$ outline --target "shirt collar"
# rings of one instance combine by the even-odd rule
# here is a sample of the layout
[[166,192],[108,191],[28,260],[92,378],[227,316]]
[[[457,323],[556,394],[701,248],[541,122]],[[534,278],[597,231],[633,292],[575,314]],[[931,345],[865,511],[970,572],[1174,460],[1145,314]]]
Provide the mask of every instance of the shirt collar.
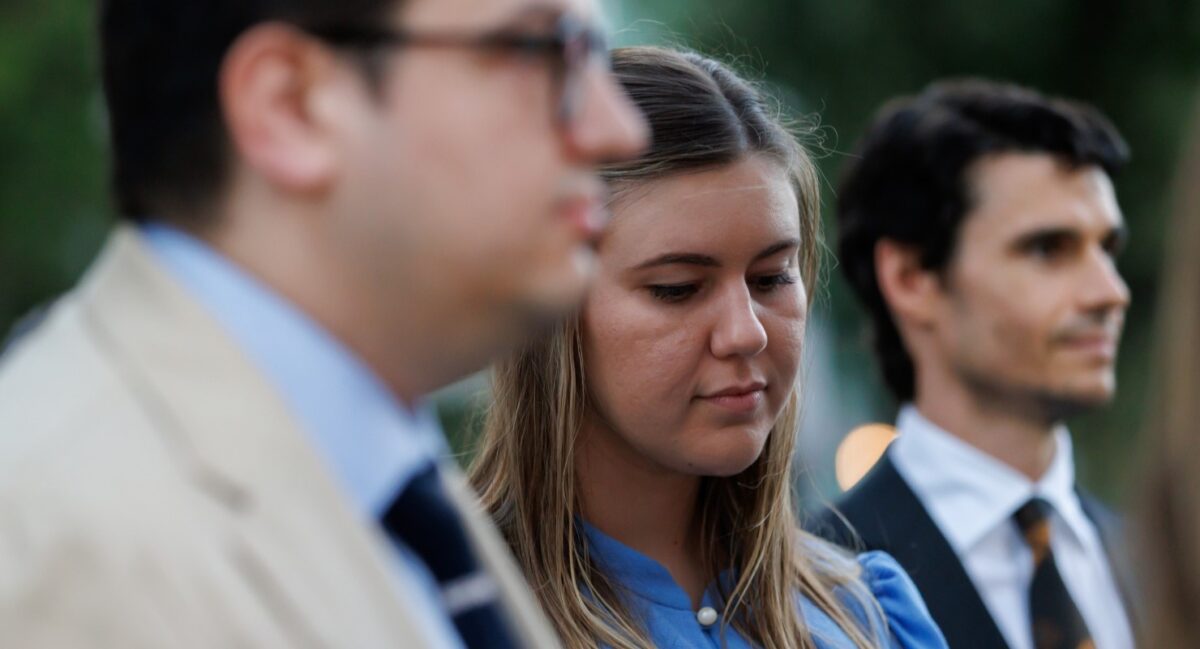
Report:
[[1043,477],[1036,482],[929,421],[912,404],[901,408],[897,423],[899,436],[888,452],[897,469],[920,498],[957,553],[965,553],[996,527],[1008,523],[1017,509],[1032,497],[1038,496],[1048,501],[1076,541],[1085,544],[1094,543],[1095,535],[1082,510],[1074,485],[1075,480],[1072,441],[1064,425],[1054,432],[1056,448],[1051,465]]
[[165,224],[151,222],[140,229],[145,242],[168,270],[209,311],[275,386],[355,505],[361,516],[378,518],[409,477],[446,452],[445,443],[431,408],[421,406],[411,411],[398,401],[354,354],[304,313],[201,241]]
[[[666,568],[655,560],[623,544],[582,519],[576,519],[583,532],[589,554],[603,572],[627,591],[643,599],[668,608],[691,611],[692,603],[687,593],[680,587]],[[719,611],[723,609],[721,597],[717,582],[713,582],[702,595],[701,606],[710,606]],[[734,585],[733,572],[726,569],[718,578],[727,593]]]

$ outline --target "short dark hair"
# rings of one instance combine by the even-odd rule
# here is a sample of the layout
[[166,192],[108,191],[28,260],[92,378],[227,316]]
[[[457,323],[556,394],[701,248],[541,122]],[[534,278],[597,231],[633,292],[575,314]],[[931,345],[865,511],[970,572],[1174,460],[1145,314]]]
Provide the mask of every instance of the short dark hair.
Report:
[[1029,89],[1010,84],[971,79],[936,82],[917,95],[891,101],[880,110],[859,144],[840,182],[837,212],[839,265],[871,319],[874,346],[886,385],[898,400],[912,400],[915,388],[914,368],[877,283],[874,250],[882,238],[914,248],[924,268],[941,271],[953,255],[961,222],[972,207],[967,175],[972,164],[983,156],[1004,152],[1042,152],[1056,156],[1073,166],[1097,165],[1112,177],[1129,160],[1128,146],[1108,119],[1091,106],[1060,99],[1049,99]]
[[261,22],[280,21],[302,26],[374,23],[399,4],[399,0],[101,0],[99,22],[103,79],[110,129],[114,189],[117,206],[123,216],[137,220],[170,212],[190,217],[210,206],[223,186],[228,171],[229,143],[218,100],[218,72],[228,50],[242,33]]

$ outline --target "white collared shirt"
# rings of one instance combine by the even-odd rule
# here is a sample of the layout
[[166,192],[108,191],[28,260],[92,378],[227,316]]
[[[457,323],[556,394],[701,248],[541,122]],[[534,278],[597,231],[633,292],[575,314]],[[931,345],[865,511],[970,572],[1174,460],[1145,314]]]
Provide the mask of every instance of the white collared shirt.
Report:
[[899,436],[888,451],[894,466],[914,492],[962,562],[967,573],[1011,649],[1034,649],[1028,600],[1034,569],[1032,554],[1011,517],[1028,500],[1037,495],[1051,504],[1051,548],[1064,582],[1092,634],[1097,649],[1133,649],[1132,631],[1099,534],[1083,511],[1075,486],[1072,444],[1065,426],[1055,431],[1056,449],[1052,465],[1039,482],[1033,482],[1021,473],[940,428],[922,416],[912,404],[901,409],[897,424]]

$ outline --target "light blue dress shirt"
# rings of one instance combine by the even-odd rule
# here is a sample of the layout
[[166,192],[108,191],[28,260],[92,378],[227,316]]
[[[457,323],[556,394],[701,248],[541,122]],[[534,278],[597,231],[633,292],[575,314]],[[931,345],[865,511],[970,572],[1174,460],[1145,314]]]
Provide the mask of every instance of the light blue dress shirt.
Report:
[[[161,263],[213,315],[242,350],[276,388],[347,495],[347,501],[367,524],[376,524],[400,489],[419,471],[449,452],[432,408],[406,409],[353,353],[301,311],[202,242],[165,224],[151,223],[141,228],[144,240]],[[423,563],[405,546],[397,544],[395,568],[399,597],[410,606],[433,646],[446,649],[461,649],[462,645],[444,608],[436,582]]]
[[[731,627],[726,627],[723,645],[720,620],[708,626],[701,623],[688,595],[661,564],[606,535],[593,526],[583,523],[589,552],[601,570],[624,588],[627,594],[626,602],[642,620],[646,631],[657,649],[690,649],[705,648],[750,649],[754,646]],[[861,579],[882,610],[884,619],[879,621],[877,614],[865,611],[851,603],[850,607],[866,631],[872,628],[872,618],[882,646],[892,649],[946,649],[947,645],[910,578],[893,558],[882,552],[868,552],[858,556],[857,560],[862,569]],[[853,649],[850,639],[828,615],[806,598],[798,596],[798,609],[819,649]],[[714,584],[703,595],[701,606],[721,610],[720,596]]]

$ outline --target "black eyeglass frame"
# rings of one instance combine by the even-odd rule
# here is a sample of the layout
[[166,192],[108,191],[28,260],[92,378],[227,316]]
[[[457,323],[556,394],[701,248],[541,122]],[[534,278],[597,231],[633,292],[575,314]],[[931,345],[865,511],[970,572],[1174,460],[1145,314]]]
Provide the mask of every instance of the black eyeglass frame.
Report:
[[523,32],[515,26],[482,33],[440,32],[425,32],[357,25],[332,25],[303,28],[306,32],[333,46],[357,48],[398,47],[440,48],[485,50],[543,57],[549,61],[557,94],[555,117],[559,126],[569,126],[577,116],[584,96],[584,76],[589,65],[599,61],[607,70],[610,66],[609,46],[604,32],[571,15],[558,16],[550,32],[541,34]]

